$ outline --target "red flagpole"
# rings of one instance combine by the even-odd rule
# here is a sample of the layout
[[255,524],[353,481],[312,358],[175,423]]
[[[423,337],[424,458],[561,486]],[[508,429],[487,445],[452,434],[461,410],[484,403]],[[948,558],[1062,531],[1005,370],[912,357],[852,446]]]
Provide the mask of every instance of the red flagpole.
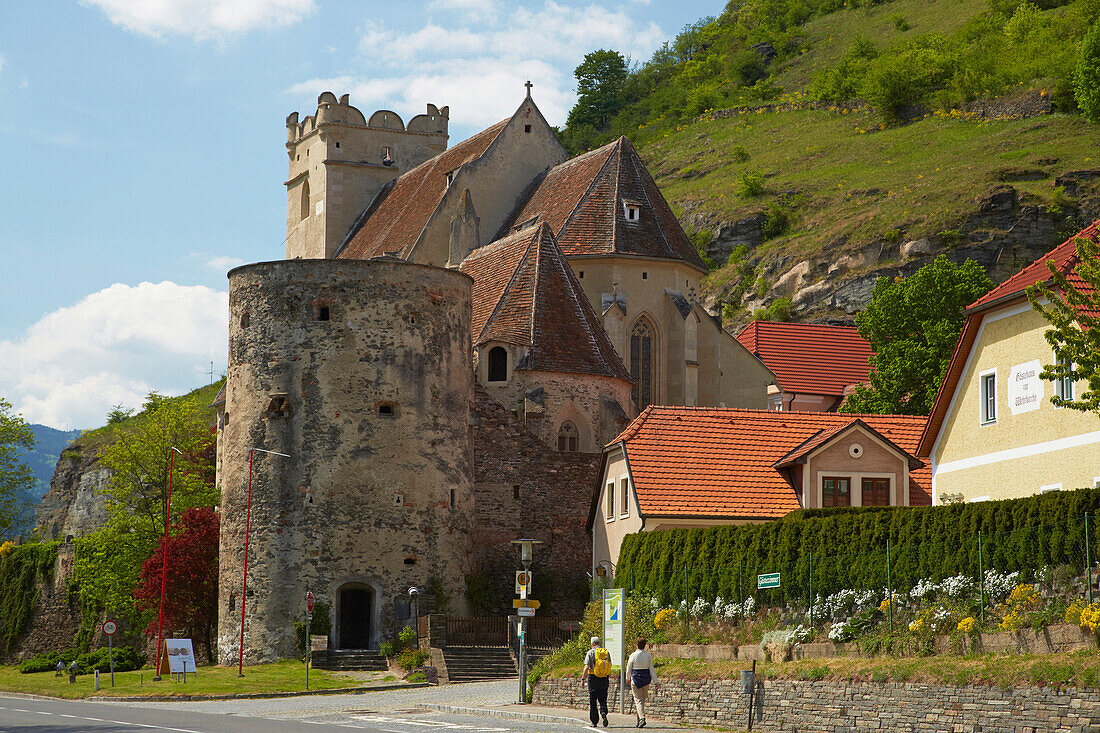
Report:
[[158,624],[157,657],[154,680],[160,680],[160,668],[162,641],[163,615],[165,599],[166,577],[168,547],[167,542],[170,517],[170,506],[171,498],[175,448],[169,448],[170,464],[167,501],[165,511],[165,523],[164,540],[162,546],[162,584]]
[[242,578],[242,591],[239,652],[239,672],[238,677],[243,677],[243,652],[245,607],[247,580],[249,537],[251,493],[254,449],[250,449],[249,466],[249,475],[246,508],[246,517],[244,559]]

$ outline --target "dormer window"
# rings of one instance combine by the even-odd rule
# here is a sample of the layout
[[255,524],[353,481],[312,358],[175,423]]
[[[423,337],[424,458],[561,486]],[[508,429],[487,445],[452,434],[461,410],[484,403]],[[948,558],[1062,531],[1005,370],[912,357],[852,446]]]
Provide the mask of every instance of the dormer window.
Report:
[[641,207],[639,203],[631,201],[623,201],[624,211],[624,215],[627,222],[638,222],[640,219],[640,215]]
[[451,171],[446,173],[445,177],[446,183],[446,187],[449,187],[452,183],[454,179],[455,175],[455,171]]

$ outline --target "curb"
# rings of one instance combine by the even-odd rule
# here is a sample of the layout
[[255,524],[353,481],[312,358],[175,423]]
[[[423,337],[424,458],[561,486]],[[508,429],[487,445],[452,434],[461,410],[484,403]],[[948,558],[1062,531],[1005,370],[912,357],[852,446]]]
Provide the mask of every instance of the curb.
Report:
[[221,695],[166,695],[144,696],[89,696],[81,698],[68,698],[6,691],[0,690],[0,697],[8,697],[21,699],[52,700],[75,702],[177,702],[266,699],[345,694],[360,694],[377,691],[415,689],[432,686],[427,682],[402,685],[382,685],[348,688],[337,688],[318,690],[260,693],[245,693]]
[[466,715],[523,720],[535,722],[560,723],[587,725],[587,719],[549,715],[538,713],[530,713],[515,711],[486,708],[465,707],[430,703],[423,703],[422,707],[441,712]]

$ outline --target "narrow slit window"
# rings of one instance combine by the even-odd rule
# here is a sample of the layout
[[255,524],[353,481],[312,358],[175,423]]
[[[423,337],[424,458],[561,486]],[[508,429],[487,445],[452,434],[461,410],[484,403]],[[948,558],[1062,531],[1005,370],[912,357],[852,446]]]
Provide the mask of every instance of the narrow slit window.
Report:
[[330,321],[330,310],[329,306],[325,305],[321,305],[317,307],[316,321]]

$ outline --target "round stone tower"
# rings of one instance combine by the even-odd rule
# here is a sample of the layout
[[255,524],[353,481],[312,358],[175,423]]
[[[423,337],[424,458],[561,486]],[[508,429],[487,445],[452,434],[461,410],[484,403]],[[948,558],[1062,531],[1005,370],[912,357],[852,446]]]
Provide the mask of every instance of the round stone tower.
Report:
[[451,610],[464,611],[463,563],[470,553],[470,532],[474,514],[468,420],[473,391],[471,360],[471,278],[458,272],[385,257],[368,260],[289,260],[246,265],[230,271],[229,367],[221,445],[221,516],[218,656],[222,664],[238,661],[246,508],[251,450],[251,515],[245,619],[245,663],[266,662],[295,653],[294,622],[304,620],[306,591],[331,608],[330,648],[375,648],[409,618],[408,589],[437,579],[452,597]]

